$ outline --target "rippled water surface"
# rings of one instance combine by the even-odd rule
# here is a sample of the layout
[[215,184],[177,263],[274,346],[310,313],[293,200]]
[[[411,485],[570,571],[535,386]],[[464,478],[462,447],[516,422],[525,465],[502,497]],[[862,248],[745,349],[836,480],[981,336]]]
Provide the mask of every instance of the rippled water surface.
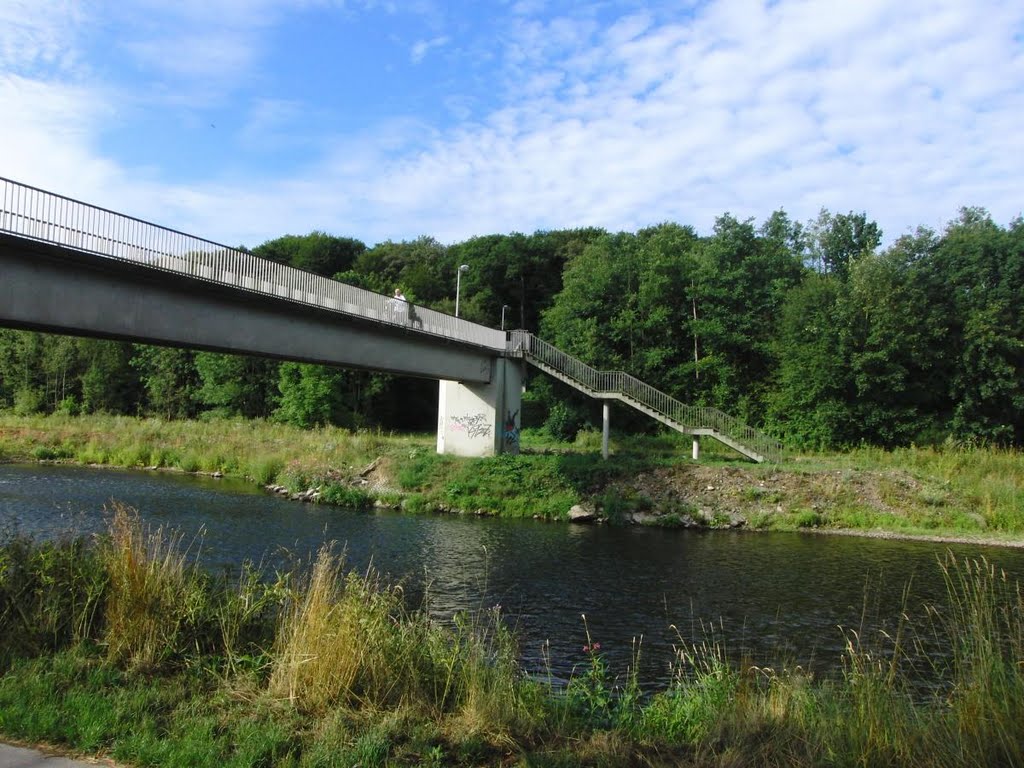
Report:
[[[201,562],[209,569],[231,569],[247,559],[273,566],[308,556],[329,540],[345,547],[349,564],[361,570],[371,564],[403,584],[415,600],[427,591],[431,610],[441,616],[500,604],[518,631],[524,663],[533,671],[549,670],[562,679],[583,659],[585,613],[593,641],[599,642],[614,671],[621,674],[631,662],[634,638],[643,637],[640,669],[646,685],[665,680],[674,645],[697,638],[699,627],[712,625],[729,653],[763,664],[800,664],[827,672],[837,667],[844,639],[839,627],[857,628],[866,614],[871,627],[898,615],[905,585],[912,583],[911,604],[940,597],[944,590],[936,561],[948,550],[944,545],[807,534],[675,531],[441,516],[414,516],[388,512],[362,513],[283,500],[232,482],[183,475],[56,466],[0,465],[0,533],[18,532],[40,538],[101,532],[113,499],[136,507],[146,522],[178,528],[188,539],[201,534]],[[985,556],[1019,579],[1024,577],[1024,551],[958,546],[952,549],[959,556]]]

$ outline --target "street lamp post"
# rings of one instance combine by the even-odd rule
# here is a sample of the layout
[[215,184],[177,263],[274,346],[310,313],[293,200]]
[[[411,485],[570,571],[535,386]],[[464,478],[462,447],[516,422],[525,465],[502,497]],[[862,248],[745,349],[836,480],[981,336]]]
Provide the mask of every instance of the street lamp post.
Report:
[[457,285],[456,294],[455,313],[455,317],[459,317],[459,305],[461,281],[461,274],[469,270],[469,265],[464,264],[459,266],[457,274]]
[[505,327],[506,310],[507,310],[511,307],[507,304],[502,306],[501,323],[501,330],[504,331]]

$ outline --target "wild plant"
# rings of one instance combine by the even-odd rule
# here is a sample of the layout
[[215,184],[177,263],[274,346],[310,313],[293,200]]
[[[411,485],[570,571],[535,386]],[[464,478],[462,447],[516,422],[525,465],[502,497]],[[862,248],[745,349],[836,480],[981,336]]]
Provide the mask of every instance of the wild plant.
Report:
[[4,669],[13,658],[60,650],[92,636],[98,626],[106,591],[107,579],[101,564],[81,538],[50,543],[36,543],[24,538],[13,536],[0,545],[0,669]]
[[444,674],[443,692],[432,702],[438,715],[450,708],[454,713],[452,727],[461,738],[485,734],[492,738],[505,739],[511,729],[529,724],[536,712],[531,713],[524,697],[527,687],[519,677],[518,647],[513,635],[503,620],[500,604],[479,613],[460,613],[453,617],[451,631],[443,631],[435,625],[430,632],[434,635],[433,647],[439,650]]
[[247,561],[241,568],[236,584],[228,585],[221,589],[212,608],[218,632],[219,650],[223,655],[225,676],[234,676],[244,671],[261,671],[269,662],[269,644],[273,636],[273,628],[281,607],[285,604],[291,588],[291,574],[278,571],[272,580],[265,578],[263,570]]
[[271,694],[287,699],[303,710],[317,712],[337,704],[361,704],[380,707],[401,698],[409,678],[405,670],[409,657],[402,643],[402,609],[399,589],[382,587],[379,577],[371,572],[363,577],[343,572],[344,559],[328,545],[320,550],[306,583],[294,591],[278,625],[270,683]]
[[342,591],[341,578],[343,559],[336,557],[331,549],[325,547],[320,551],[305,585],[294,593],[281,618],[277,632],[270,686],[271,693],[307,708],[322,708],[350,689],[357,668],[351,662],[351,656],[359,657],[358,639],[351,626],[345,626],[338,607]]
[[143,526],[136,511],[115,501],[108,536],[100,553],[109,579],[105,616],[105,642],[109,659],[136,669],[152,669],[184,650],[179,644],[183,628],[195,621],[206,608],[208,593],[196,568],[188,563],[188,547],[183,545],[182,536],[159,527],[154,530]]
[[642,712],[642,729],[648,736],[668,743],[695,745],[707,738],[722,720],[730,715],[741,678],[728,661],[724,646],[717,636],[715,626],[699,623],[701,639],[688,642],[675,624],[671,627],[677,634],[677,643],[674,647],[675,658],[671,668],[672,677],[667,689],[654,695]]
[[585,614],[581,614],[586,641],[582,649],[587,658],[582,671],[578,675],[575,670],[566,688],[565,695],[570,705],[588,726],[600,729],[610,727],[613,698],[612,685],[608,677],[607,663],[601,652],[601,644],[592,639]]
[[260,458],[250,463],[244,471],[245,475],[259,485],[266,485],[274,482],[284,467],[284,463],[279,457],[270,457],[268,458]]
[[841,690],[840,716],[834,717],[825,741],[833,749],[845,754],[862,754],[865,765],[910,765],[918,748],[916,737],[920,730],[910,693],[905,686],[906,680],[900,669],[900,660],[904,652],[899,632],[895,637],[883,632],[882,637],[890,643],[888,648],[866,641],[862,630],[845,630],[846,642],[844,657],[844,685]]
[[980,760],[988,765],[1024,765],[1024,596],[1019,582],[1011,581],[1006,573],[984,558],[959,560],[948,552],[941,565],[947,596],[946,604],[927,606],[933,629],[951,652],[948,663],[940,670],[944,693],[934,739],[953,762],[958,759]]

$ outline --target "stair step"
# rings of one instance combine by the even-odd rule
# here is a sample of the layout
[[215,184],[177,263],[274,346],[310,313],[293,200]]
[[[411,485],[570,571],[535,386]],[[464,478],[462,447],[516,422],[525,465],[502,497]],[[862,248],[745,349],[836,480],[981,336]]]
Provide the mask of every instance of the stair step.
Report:
[[[749,440],[738,439],[709,423],[688,426],[637,398],[620,390],[597,390],[529,351],[536,345],[545,343],[525,333],[527,343],[520,347],[526,360],[539,369],[594,398],[607,399],[614,398],[684,434],[705,434],[719,441],[755,461],[781,460],[781,446],[769,437],[743,425],[743,430],[753,434],[755,447]],[[598,375],[609,377],[613,374],[601,374],[580,361],[547,345],[560,357],[571,363],[572,369],[589,373],[596,379]],[[653,389],[659,399],[663,398],[672,405],[678,405],[681,413],[688,406]],[[716,412],[725,419],[730,419],[727,415]],[[635,390],[645,385],[639,382]]]

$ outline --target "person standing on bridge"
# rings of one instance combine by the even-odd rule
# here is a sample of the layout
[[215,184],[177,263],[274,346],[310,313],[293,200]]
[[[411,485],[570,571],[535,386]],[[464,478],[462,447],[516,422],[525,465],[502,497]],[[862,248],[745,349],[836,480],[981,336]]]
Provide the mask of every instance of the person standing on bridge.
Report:
[[394,322],[404,324],[408,321],[409,305],[407,299],[399,288],[396,288],[393,297],[390,301],[392,317]]

